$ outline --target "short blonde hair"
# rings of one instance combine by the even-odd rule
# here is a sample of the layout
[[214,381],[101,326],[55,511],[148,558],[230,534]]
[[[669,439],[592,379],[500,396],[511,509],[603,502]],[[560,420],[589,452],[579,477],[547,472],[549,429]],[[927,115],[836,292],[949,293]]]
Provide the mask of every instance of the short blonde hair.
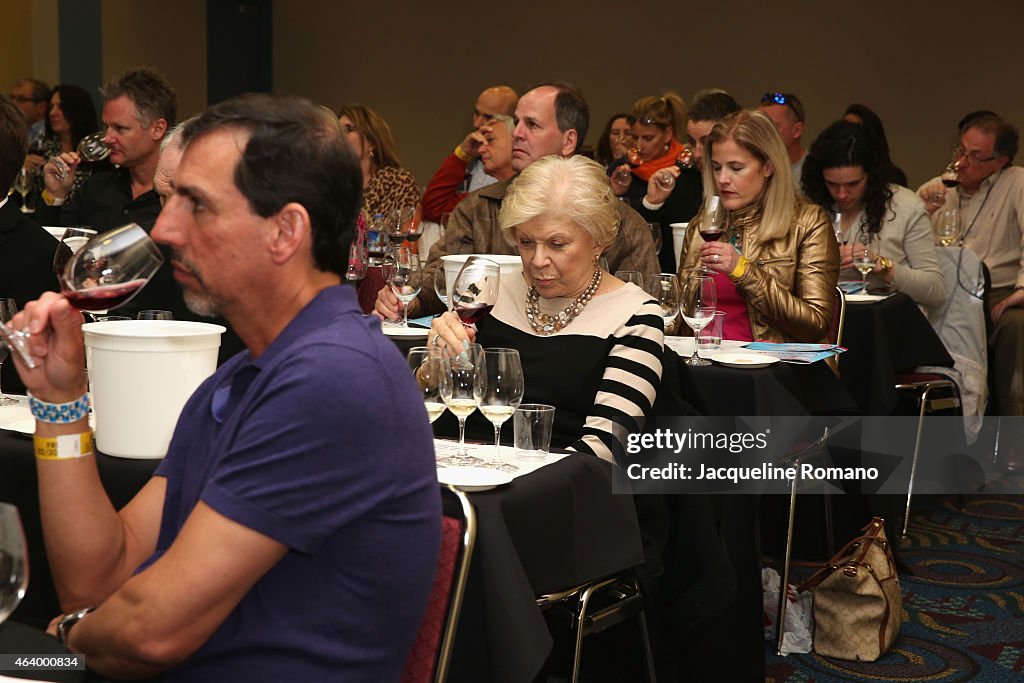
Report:
[[619,201],[612,192],[608,178],[603,167],[594,161],[578,155],[573,157],[547,156],[529,165],[509,186],[499,213],[499,222],[504,237],[509,244],[515,245],[514,228],[540,216],[567,219],[590,234],[598,246],[605,248],[613,242],[617,234],[620,220]]
[[764,164],[770,164],[773,172],[766,180],[766,187],[758,201],[761,206],[761,218],[759,232],[765,240],[778,238],[789,232],[796,204],[796,190],[788,154],[776,127],[770,118],[761,111],[748,109],[731,114],[714,126],[705,141],[703,164],[703,186],[705,198],[718,194],[712,164],[712,146],[730,139]]

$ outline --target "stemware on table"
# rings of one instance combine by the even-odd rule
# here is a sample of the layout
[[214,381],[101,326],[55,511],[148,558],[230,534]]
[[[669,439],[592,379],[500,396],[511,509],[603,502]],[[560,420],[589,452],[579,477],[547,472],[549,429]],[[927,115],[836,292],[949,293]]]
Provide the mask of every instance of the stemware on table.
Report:
[[519,351],[508,348],[490,348],[484,350],[484,363],[485,383],[479,402],[479,410],[493,424],[495,432],[495,450],[494,461],[483,462],[481,466],[507,472],[516,472],[518,468],[501,460],[500,438],[502,426],[513,414],[522,401],[524,390],[524,381]]
[[445,368],[443,360],[444,350],[438,347],[428,346],[418,346],[410,349],[407,355],[407,361],[415,376],[430,422],[433,423],[447,408],[442,396],[442,379],[441,375]]
[[500,266],[494,261],[478,256],[470,256],[458,274],[449,293],[452,308],[465,326],[473,325],[489,313],[497,301],[500,282]]
[[24,533],[18,510],[14,505],[0,502],[0,625],[4,622],[16,608],[26,593],[29,579],[29,561]]
[[644,280],[643,289],[655,299],[661,307],[665,330],[669,329],[679,312],[680,302],[679,280],[675,274],[663,273],[651,273]]
[[421,210],[417,205],[398,206],[392,210],[387,222],[387,229],[391,244],[397,247],[407,240],[412,243],[416,243],[422,234]]
[[874,269],[878,259],[879,241],[879,234],[862,227],[857,235],[856,242],[853,246],[852,253],[853,266],[861,273],[863,292],[867,290],[866,276]]
[[483,395],[486,385],[486,373],[484,367],[484,355],[482,347],[478,344],[470,344],[466,350],[456,355],[442,354],[441,390],[442,398],[449,411],[455,415],[459,423],[459,448],[457,454],[438,459],[438,464],[460,466],[481,464],[483,460],[468,453],[465,446],[465,422],[468,416],[475,411]]
[[681,286],[681,296],[680,309],[683,319],[694,333],[694,352],[690,359],[686,359],[686,363],[693,366],[701,366],[710,365],[710,360],[699,357],[699,347],[698,338],[701,330],[711,322],[717,307],[717,296],[715,283],[713,277],[697,271],[693,271],[686,276]]
[[945,207],[936,211],[934,218],[934,228],[937,241],[943,246],[952,246],[958,243],[961,238],[961,218],[959,209],[954,207]]
[[167,310],[153,309],[147,309],[139,312],[137,316],[137,320],[173,320],[173,313]]
[[451,310],[447,279],[447,275],[444,269],[442,268],[435,271],[434,278],[434,289],[439,299],[445,306],[447,310]]
[[[0,322],[6,323],[12,319],[17,312],[17,306],[15,300],[11,298],[0,298]],[[0,386],[0,406],[6,406],[18,404],[18,400],[5,396],[2,392],[2,386]],[[0,343],[0,370],[2,370],[3,363],[8,354],[8,348]]]
[[614,273],[614,276],[624,282],[632,283],[639,287],[643,288],[644,280],[642,275],[639,271],[627,270],[619,270]]

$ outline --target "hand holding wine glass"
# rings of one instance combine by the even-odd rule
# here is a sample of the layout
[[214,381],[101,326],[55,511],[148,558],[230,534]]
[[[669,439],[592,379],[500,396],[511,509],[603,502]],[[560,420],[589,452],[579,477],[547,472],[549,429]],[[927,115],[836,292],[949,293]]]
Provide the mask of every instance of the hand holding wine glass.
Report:
[[516,472],[518,468],[501,460],[500,439],[502,424],[512,416],[522,400],[524,389],[523,373],[518,350],[507,348],[492,348],[484,350],[484,371],[486,375],[486,382],[479,403],[480,412],[493,424],[495,432],[495,455],[493,461],[485,462],[481,466],[508,472]]
[[852,256],[854,267],[861,273],[863,289],[866,293],[867,288],[866,277],[874,268],[877,262],[879,242],[878,234],[863,227],[858,233],[856,241],[852,248]]
[[682,284],[681,301],[681,313],[684,320],[694,333],[694,352],[691,358],[687,359],[686,363],[693,366],[704,366],[709,365],[710,361],[699,356],[697,338],[704,327],[711,322],[717,307],[717,295],[714,279],[710,276],[693,270],[685,279]]

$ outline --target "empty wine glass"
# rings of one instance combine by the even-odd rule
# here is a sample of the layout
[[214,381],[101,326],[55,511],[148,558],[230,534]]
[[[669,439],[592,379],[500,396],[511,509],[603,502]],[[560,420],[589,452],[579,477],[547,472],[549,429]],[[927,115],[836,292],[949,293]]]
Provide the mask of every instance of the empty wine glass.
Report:
[[28,195],[32,188],[33,180],[33,175],[26,168],[22,167],[16,177],[13,186],[16,191],[21,195],[22,201],[20,211],[27,214],[34,213],[35,209],[29,206],[28,199]]
[[497,300],[500,281],[500,266],[492,260],[477,256],[470,256],[458,274],[449,293],[452,307],[464,325],[469,326],[476,323],[491,311]]
[[712,276],[694,271],[687,275],[682,285],[681,300],[680,308],[683,319],[694,333],[694,351],[692,357],[686,360],[687,364],[694,366],[704,366],[709,365],[710,361],[699,356],[697,339],[702,329],[711,322],[717,307],[717,298],[715,282]]
[[938,242],[943,246],[952,246],[960,241],[961,233],[961,222],[960,211],[956,208],[944,208],[937,211],[934,217],[934,228]]
[[418,346],[410,349],[407,355],[407,361],[415,376],[430,422],[433,423],[444,412],[446,408],[441,391],[442,383],[441,374],[444,369],[443,357],[445,352],[438,347],[426,346]]
[[26,593],[29,579],[29,562],[23,528],[17,508],[9,503],[0,503],[0,625],[4,622],[16,608]]
[[100,161],[107,158],[111,154],[111,149],[104,141],[105,134],[102,130],[83,137],[77,146],[77,150],[80,155],[85,161],[94,162]]
[[638,271],[628,270],[619,270],[614,273],[615,277],[624,282],[632,283],[639,287],[643,288],[644,281],[642,274]]
[[879,238],[877,233],[871,231],[863,227],[857,234],[856,242],[853,246],[852,253],[853,264],[862,276],[862,288],[866,293],[867,287],[866,280],[867,276],[874,268],[877,262],[878,256]]
[[479,344],[470,344],[468,349],[457,355],[451,356],[446,353],[442,354],[441,391],[442,400],[459,421],[459,448],[457,454],[438,459],[438,464],[460,466],[481,464],[483,460],[475,456],[469,455],[465,446],[465,422],[467,417],[475,411],[484,392],[486,384],[486,374],[484,370],[483,349]]
[[500,439],[502,424],[512,416],[521,402],[524,391],[524,381],[519,351],[508,348],[491,348],[484,351],[484,369],[486,380],[479,403],[480,412],[493,424],[495,432],[495,453],[494,460],[483,463],[481,466],[507,472],[516,472],[518,468],[501,460]]
[[450,310],[451,309],[448,289],[447,274],[443,268],[435,271],[434,276],[434,289],[440,301],[444,304],[446,309]]
[[[17,306],[15,300],[11,298],[0,298],[0,321],[5,323],[11,320],[17,312]],[[16,405],[18,400],[5,396],[2,392],[2,387],[0,387],[0,406]],[[0,370],[2,370],[2,365],[8,354],[8,350],[6,346],[0,344]]]
[[408,306],[420,292],[421,270],[419,256],[413,247],[400,246],[393,250],[393,258],[384,264],[384,276],[393,293],[402,302],[403,316],[401,326],[408,327]]
[[158,248],[143,228],[134,223],[92,237],[71,257],[59,278],[63,294],[74,307],[83,311],[100,312],[121,306],[130,300],[146,285],[162,264],[164,260]]
[[675,187],[676,179],[669,171],[662,170],[655,173],[655,181],[657,186],[662,190],[670,193]]
[[665,330],[669,329],[679,312],[680,301],[679,281],[675,274],[661,273],[654,273],[647,276],[644,281],[643,289],[655,299],[661,307]]
[[655,250],[656,253],[660,253],[662,246],[662,227],[660,223],[652,222],[647,222],[648,228],[654,242]]

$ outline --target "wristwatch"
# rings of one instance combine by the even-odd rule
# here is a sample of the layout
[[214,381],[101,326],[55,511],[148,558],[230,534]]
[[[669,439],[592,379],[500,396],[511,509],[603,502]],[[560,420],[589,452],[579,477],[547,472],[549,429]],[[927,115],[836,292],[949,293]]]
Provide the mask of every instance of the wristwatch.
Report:
[[883,256],[879,258],[880,268],[881,272],[887,272],[893,269],[894,263],[888,258]]
[[94,610],[95,606],[90,606],[80,610],[63,615],[57,625],[57,636],[60,643],[67,645],[67,638],[72,627],[88,614]]

